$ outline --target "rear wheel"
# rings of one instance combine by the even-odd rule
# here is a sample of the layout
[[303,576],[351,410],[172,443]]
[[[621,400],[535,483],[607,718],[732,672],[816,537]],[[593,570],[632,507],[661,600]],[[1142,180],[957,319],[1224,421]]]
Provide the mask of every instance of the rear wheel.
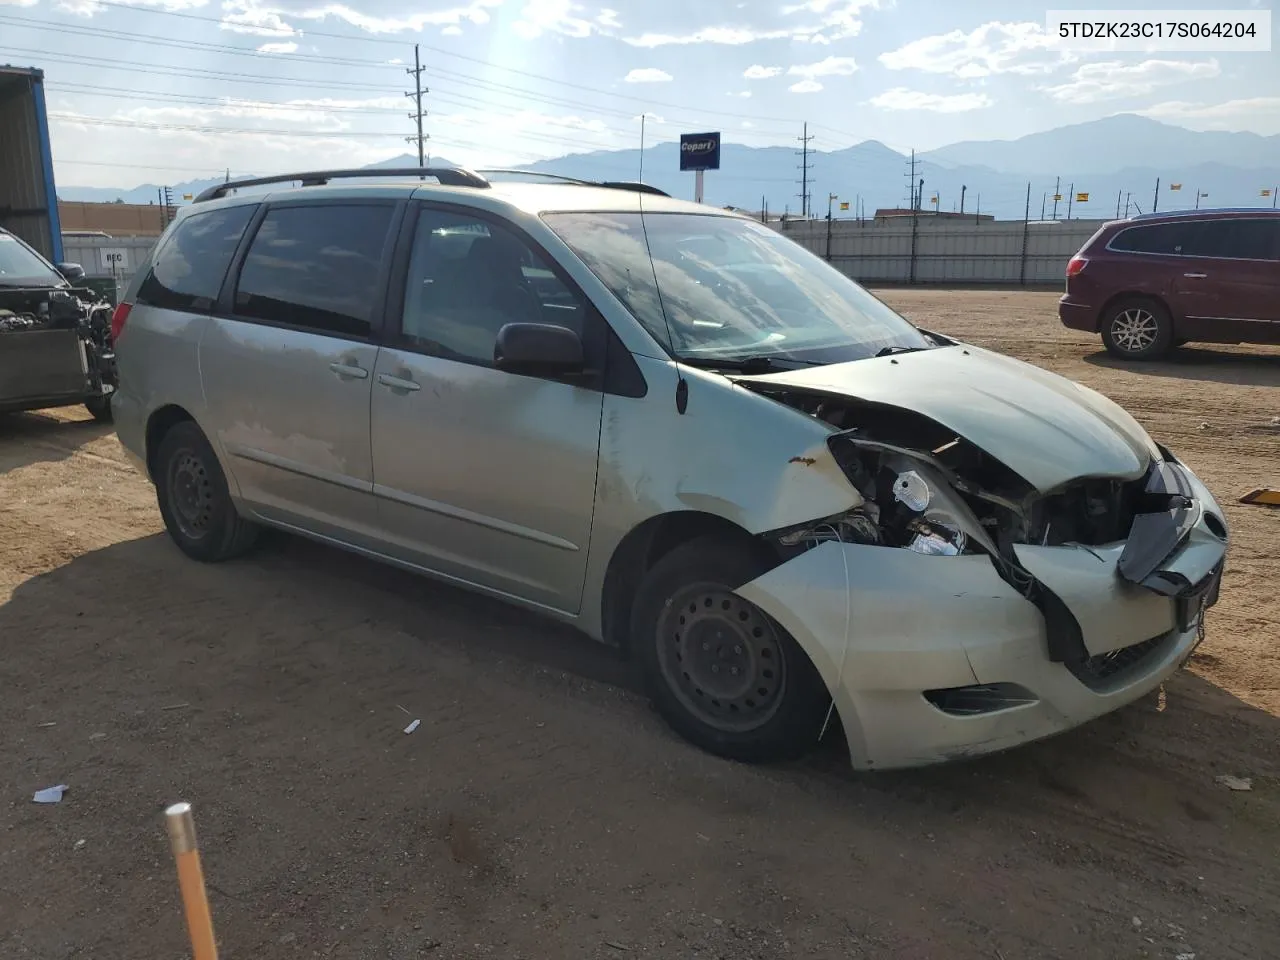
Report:
[[806,653],[777,622],[733,590],[768,571],[768,561],[749,544],[734,543],[723,537],[706,537],[684,544],[660,560],[645,577],[635,600],[631,645],[643,667],[649,691],[658,710],[675,731],[700,748],[726,758],[750,762],[769,762],[799,757],[817,742],[830,697]]
[[1166,354],[1173,346],[1172,324],[1167,310],[1155,300],[1135,298],[1118,302],[1107,310],[1102,319],[1101,334],[1104,345],[1110,354],[1129,360],[1151,360]]
[[225,477],[213,450],[204,434],[193,421],[183,421],[173,426],[163,437],[157,450],[155,477],[159,508],[169,534],[186,555],[204,562],[217,562],[233,558],[246,552],[255,542],[259,528],[239,516],[231,499]]

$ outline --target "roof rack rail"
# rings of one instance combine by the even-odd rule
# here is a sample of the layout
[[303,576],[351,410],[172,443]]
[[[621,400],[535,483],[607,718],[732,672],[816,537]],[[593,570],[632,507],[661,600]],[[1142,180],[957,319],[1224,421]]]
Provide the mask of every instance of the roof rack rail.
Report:
[[1183,208],[1135,215],[1127,219],[1135,220],[1181,216],[1195,216],[1209,214],[1248,214],[1272,216],[1277,215],[1277,211],[1273,208],[1267,207],[1202,207],[1198,208]]
[[476,171],[482,175],[496,174],[517,175],[552,180],[563,183],[609,189],[617,189],[668,197],[668,193],[654,186],[638,181],[593,181],[556,174],[507,168],[484,168]]
[[224,197],[231,191],[245,187],[299,181],[304,186],[326,185],[330,180],[339,179],[394,178],[398,179],[432,177],[443,185],[479,188],[487,188],[491,185],[484,177],[468,169],[455,167],[422,167],[418,168],[373,168],[302,172],[229,181],[206,189],[196,196],[193,203],[198,203]]

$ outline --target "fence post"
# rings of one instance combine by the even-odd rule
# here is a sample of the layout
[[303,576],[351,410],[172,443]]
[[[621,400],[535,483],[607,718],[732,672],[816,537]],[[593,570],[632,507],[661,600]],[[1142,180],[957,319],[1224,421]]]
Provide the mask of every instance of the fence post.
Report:
[[1026,199],[1026,206],[1024,214],[1024,229],[1021,256],[1020,271],[1020,285],[1026,285],[1026,273],[1029,239],[1029,219],[1031,188],[1031,183],[1028,181]]

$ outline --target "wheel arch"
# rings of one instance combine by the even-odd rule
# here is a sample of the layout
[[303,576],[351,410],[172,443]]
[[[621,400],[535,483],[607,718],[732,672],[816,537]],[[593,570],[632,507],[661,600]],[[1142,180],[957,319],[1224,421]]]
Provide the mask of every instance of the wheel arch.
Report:
[[716,535],[742,543],[746,549],[767,550],[763,541],[732,521],[706,511],[681,510],[651,516],[632,528],[618,543],[611,556],[605,573],[601,602],[601,632],[605,643],[618,648],[625,656],[630,654],[630,625],[635,593],[647,572],[664,556],[680,545],[703,536]]
[[1175,325],[1175,334],[1177,319],[1168,301],[1163,295],[1149,292],[1127,290],[1113,295],[1105,301],[1097,312],[1096,327],[1095,332],[1101,333],[1104,322],[1111,310],[1120,304],[1126,302],[1148,301],[1154,303],[1164,310],[1171,323]]
[[189,421],[195,423],[195,417],[183,407],[177,404],[166,404],[152,412],[146,423],[144,454],[149,477],[154,481],[156,474],[155,457],[165,435],[178,423]]

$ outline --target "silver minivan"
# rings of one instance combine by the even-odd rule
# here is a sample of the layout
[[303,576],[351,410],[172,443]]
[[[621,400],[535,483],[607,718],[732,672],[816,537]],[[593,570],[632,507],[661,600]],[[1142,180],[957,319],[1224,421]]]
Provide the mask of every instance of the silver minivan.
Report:
[[1181,666],[1204,636],[1204,611],[1217,601],[1229,534],[1222,510],[1195,475],[1109,399],[1039,368],[915,327],[859,285],[768,226],[635,184],[533,183],[452,169],[310,174],[220,185],[181,212],[135,277],[113,319],[120,381],[112,406],[120,440],[155,484],[163,520],[181,551],[200,561],[224,561],[250,548],[260,527],[281,528],[567,620],[638,661],[659,712],[688,740],[722,756],[755,762],[796,756],[838,724],[857,769],[910,766],[995,751],[1062,731],[1143,696]]

